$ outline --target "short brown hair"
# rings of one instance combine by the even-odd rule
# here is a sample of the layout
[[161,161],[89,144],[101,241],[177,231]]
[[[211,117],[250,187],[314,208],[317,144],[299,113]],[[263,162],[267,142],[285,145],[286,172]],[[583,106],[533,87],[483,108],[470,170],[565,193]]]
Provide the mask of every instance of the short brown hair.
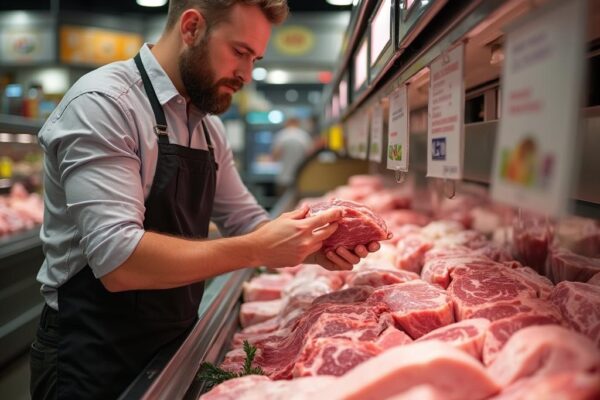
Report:
[[289,11],[287,0],[170,0],[167,18],[166,29],[168,31],[172,29],[176,24],[179,18],[184,11],[191,8],[201,11],[207,21],[209,28],[226,19],[231,7],[239,3],[250,6],[259,6],[267,19],[273,24],[280,24],[287,18]]

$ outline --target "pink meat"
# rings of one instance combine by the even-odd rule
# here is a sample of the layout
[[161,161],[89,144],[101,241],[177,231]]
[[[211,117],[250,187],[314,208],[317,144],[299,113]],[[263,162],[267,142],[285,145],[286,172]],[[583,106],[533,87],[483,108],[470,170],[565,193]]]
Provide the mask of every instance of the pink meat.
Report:
[[504,389],[500,395],[494,398],[494,400],[522,400],[545,399],[591,400],[600,398],[600,374],[596,373],[594,374],[582,372],[563,372],[554,375],[521,379],[513,384]]
[[563,317],[575,331],[582,333],[600,347],[600,287],[584,283],[563,281],[556,286],[550,297],[550,301],[558,307]]
[[548,273],[556,284],[562,281],[571,281],[586,282],[596,274],[600,272],[600,258],[596,258],[586,257],[576,254],[565,248],[559,247],[552,247],[549,252],[546,266]]
[[421,234],[411,234],[407,235],[397,243],[395,265],[398,269],[410,271],[419,274],[423,265],[425,254],[428,251],[433,247],[434,243]]
[[412,272],[402,270],[398,271],[374,269],[368,269],[366,270],[354,271],[346,277],[346,285],[351,287],[356,286],[362,286],[377,287],[400,283],[401,283],[416,279],[420,279],[418,275]]
[[293,368],[293,377],[326,375],[341,376],[359,364],[382,352],[381,348],[375,344],[370,342],[355,341],[337,338],[318,338],[308,343],[303,347],[302,352],[297,359]]
[[376,340],[375,343],[383,349],[386,350],[393,347],[405,345],[413,342],[412,338],[402,331],[397,329],[393,326],[388,326],[380,335]]
[[246,302],[241,305],[240,318],[240,323],[243,328],[260,323],[277,316],[283,307],[283,300],[279,299],[274,300]]
[[456,255],[440,256],[435,258],[427,256],[421,274],[422,279],[430,283],[438,285],[446,289],[450,283],[450,277],[452,272],[457,268],[472,269],[497,266],[497,263],[485,257],[472,256],[463,254],[458,254]]
[[498,355],[496,359],[488,368],[489,373],[503,388],[520,379],[535,376],[541,377],[563,372],[590,372],[597,371],[600,366],[600,352],[590,340],[582,335],[557,325],[546,325],[542,326],[531,326],[518,331],[512,336]]
[[415,280],[404,283],[382,287],[375,290],[367,302],[373,304],[383,303],[388,306],[397,327],[407,333],[414,339],[421,337],[431,331],[454,322],[452,302],[446,292],[438,287],[427,283],[421,280]]
[[490,321],[482,318],[477,318],[454,323],[437,329],[421,337],[416,341],[422,341],[439,340],[448,343],[454,347],[464,351],[476,359],[481,359],[484,340]]
[[309,209],[307,216],[315,215],[324,210],[334,207],[343,209],[343,217],[338,223],[338,229],[323,243],[323,251],[333,250],[339,247],[345,247],[349,249],[353,249],[358,245],[365,245],[373,241],[379,241],[389,239],[391,235],[388,230],[384,221],[368,207],[354,202],[345,200],[333,199],[333,200],[312,205]]
[[390,349],[362,363],[354,368],[322,391],[319,398],[330,399],[360,400],[365,399],[385,399],[402,393],[419,385],[427,384],[444,393],[446,400],[485,399],[498,392],[499,388],[479,362],[463,352],[441,342],[433,341],[429,342],[415,343]]
[[600,272],[597,272],[593,277],[589,279],[587,283],[592,285],[599,286],[600,286]]
[[292,280],[293,276],[291,274],[280,273],[276,274],[262,274],[243,284],[243,293],[244,301],[248,302],[253,301],[260,301],[273,300],[281,297],[283,288]]

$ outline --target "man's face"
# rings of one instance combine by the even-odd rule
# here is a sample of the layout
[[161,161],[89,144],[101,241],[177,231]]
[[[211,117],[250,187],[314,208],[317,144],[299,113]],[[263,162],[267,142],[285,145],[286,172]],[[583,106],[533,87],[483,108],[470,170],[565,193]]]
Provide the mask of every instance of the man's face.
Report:
[[215,26],[196,44],[186,49],[180,56],[179,67],[183,83],[192,104],[201,110],[213,114],[221,114],[229,108],[234,93],[242,88],[244,84],[250,82],[254,62],[262,57],[266,49],[271,30],[271,25],[262,12],[257,6],[247,6],[238,4],[232,7],[228,20],[220,23]]

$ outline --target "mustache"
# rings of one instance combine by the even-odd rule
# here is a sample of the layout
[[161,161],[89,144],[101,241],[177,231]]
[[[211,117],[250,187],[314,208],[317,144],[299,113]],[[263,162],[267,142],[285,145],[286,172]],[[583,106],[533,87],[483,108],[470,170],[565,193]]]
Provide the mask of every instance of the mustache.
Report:
[[236,91],[239,91],[243,86],[243,82],[241,79],[229,78],[223,78],[218,81],[216,86],[224,85],[228,86],[232,88]]

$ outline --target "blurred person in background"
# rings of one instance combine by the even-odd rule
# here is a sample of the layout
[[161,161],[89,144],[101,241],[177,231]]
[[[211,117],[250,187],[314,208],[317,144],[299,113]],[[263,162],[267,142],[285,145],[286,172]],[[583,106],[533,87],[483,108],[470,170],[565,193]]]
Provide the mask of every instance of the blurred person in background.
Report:
[[[272,221],[241,182],[218,115],[229,108],[233,94],[250,81],[253,64],[264,55],[273,25],[283,22],[289,13],[286,0],[170,0],[165,30],[155,45],[145,44],[134,59],[109,64],[83,76],[66,94],[39,132],[39,141],[44,153],[44,222],[40,232],[45,258],[38,275],[45,304],[30,355],[31,375],[30,390],[33,399],[113,399],[118,397],[162,348],[179,345],[196,322],[205,279],[238,269],[263,265],[276,268],[305,262],[318,264],[329,269],[347,269],[380,246],[376,242],[351,250],[320,251],[323,241],[334,232],[342,212],[334,209],[306,219],[307,208],[297,209]],[[210,219],[216,223],[225,238],[206,241]]]
[[296,175],[297,169],[310,153],[313,149],[313,143],[310,134],[301,127],[301,121],[295,117],[290,117],[286,120],[284,128],[277,132],[274,138],[272,152],[274,160],[279,161],[281,165],[281,169],[275,180],[278,195],[281,195],[287,189],[293,185]]

